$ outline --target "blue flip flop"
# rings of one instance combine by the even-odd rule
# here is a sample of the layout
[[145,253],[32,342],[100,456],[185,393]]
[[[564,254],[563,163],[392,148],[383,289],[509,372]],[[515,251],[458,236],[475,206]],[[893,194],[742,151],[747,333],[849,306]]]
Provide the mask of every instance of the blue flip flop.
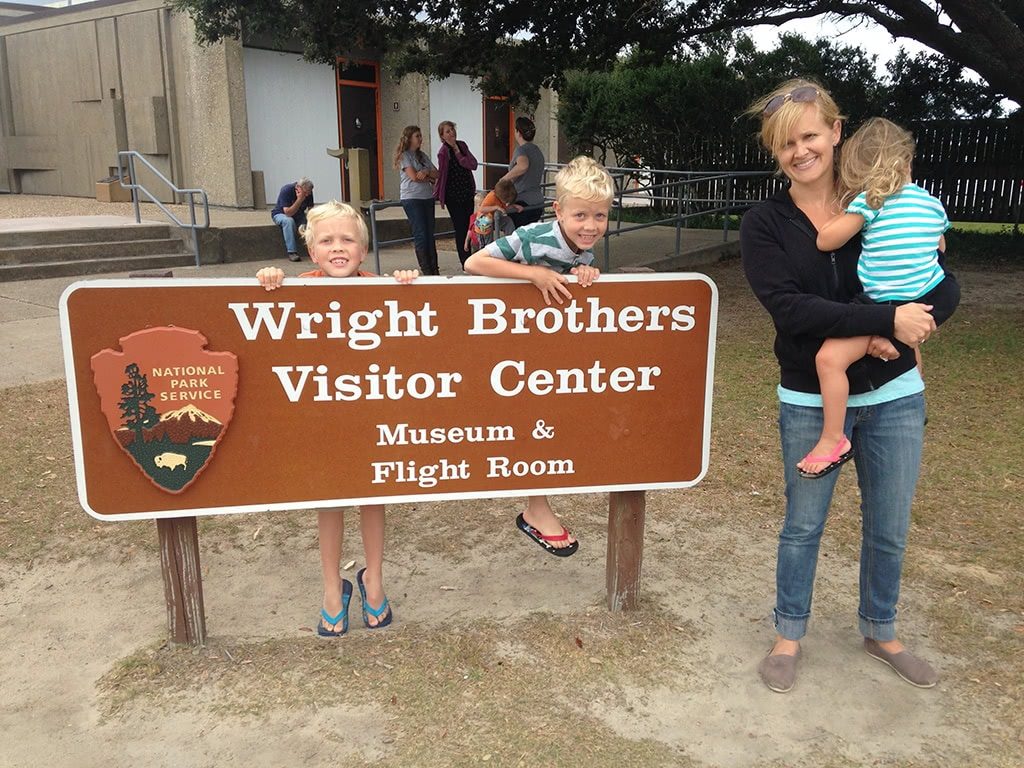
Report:
[[[366,568],[358,570],[356,577],[357,584],[360,590],[362,601],[362,613],[364,625],[369,629],[379,629],[390,625],[393,617],[393,613],[390,608],[388,599],[385,597],[383,603],[379,607],[375,609],[368,603],[363,578]],[[378,623],[374,625],[369,624],[369,614],[378,619]]]
[[[322,621],[318,620],[317,625],[317,632],[321,637],[330,638],[342,637],[348,631],[348,609],[353,590],[351,582],[345,579],[341,579],[342,593],[342,606],[340,611],[337,615],[333,616],[327,613],[325,609],[321,608],[320,615]],[[342,627],[340,631],[333,631],[326,628],[324,622],[330,625],[336,626],[341,621]]]

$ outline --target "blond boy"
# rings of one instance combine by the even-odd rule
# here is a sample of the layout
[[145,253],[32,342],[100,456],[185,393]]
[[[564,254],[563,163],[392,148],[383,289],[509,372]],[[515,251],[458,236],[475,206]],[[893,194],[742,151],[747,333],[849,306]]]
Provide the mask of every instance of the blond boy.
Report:
[[[330,277],[375,276],[359,269],[367,254],[369,241],[368,229],[361,214],[349,205],[334,200],[311,208],[307,214],[307,223],[300,231],[312,260],[318,269],[304,273],[299,277]],[[316,632],[323,637],[339,637],[348,630],[348,607],[352,592],[352,583],[340,577],[344,522],[344,509],[334,508],[318,511],[318,528],[323,587],[323,600]],[[355,576],[361,593],[363,623],[368,629],[379,629],[391,623],[393,614],[384,591],[382,573],[384,538],[384,505],[365,505],[360,508],[360,521],[366,564]],[[266,267],[258,270],[257,277],[261,285],[268,291],[280,288],[285,277],[284,272],[276,267]],[[399,283],[409,283],[420,274],[415,270],[397,270],[392,274]]]
[[[467,272],[492,277],[525,279],[534,284],[541,293],[546,304],[572,299],[566,275],[573,274],[583,288],[589,287],[599,276],[599,270],[591,265],[594,260],[593,249],[607,231],[609,211],[614,194],[614,184],[608,172],[591,158],[580,155],[559,171],[555,179],[556,200],[553,205],[556,221],[527,224],[513,233],[490,244],[467,259],[465,266]],[[553,513],[546,496],[529,497],[527,509],[517,517],[517,527],[551,554],[563,557],[574,554],[579,544]]]

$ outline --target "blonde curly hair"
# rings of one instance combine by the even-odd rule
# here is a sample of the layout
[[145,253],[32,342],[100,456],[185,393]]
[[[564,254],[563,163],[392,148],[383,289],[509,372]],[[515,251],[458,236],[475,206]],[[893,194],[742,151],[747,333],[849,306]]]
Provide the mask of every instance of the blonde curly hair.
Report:
[[839,193],[841,204],[845,207],[861,192],[865,192],[867,205],[875,210],[881,208],[887,198],[896,193],[911,180],[911,166],[915,149],[915,142],[910,132],[884,118],[871,118],[846,141],[842,149],[839,166]]
[[614,182],[606,169],[591,157],[585,156],[578,156],[561,169],[555,176],[555,196],[560,206],[569,198],[574,197],[590,202],[611,204],[615,194]]

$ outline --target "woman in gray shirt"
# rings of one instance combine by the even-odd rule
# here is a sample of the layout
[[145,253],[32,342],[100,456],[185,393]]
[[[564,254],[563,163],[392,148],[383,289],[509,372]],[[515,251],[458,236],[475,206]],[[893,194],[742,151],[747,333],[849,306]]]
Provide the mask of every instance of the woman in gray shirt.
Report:
[[397,145],[394,156],[394,167],[400,171],[400,197],[403,208],[410,223],[416,256],[422,275],[439,275],[438,260],[434,238],[435,228],[435,206],[433,186],[439,173],[429,158],[422,150],[422,136],[419,126],[406,126]]
[[510,162],[510,170],[501,178],[513,181],[518,196],[514,204],[507,207],[510,217],[517,228],[540,220],[544,207],[544,194],[541,186],[544,180],[545,158],[539,147],[533,143],[536,131],[533,121],[526,117],[518,117],[515,122],[515,138],[517,145]]

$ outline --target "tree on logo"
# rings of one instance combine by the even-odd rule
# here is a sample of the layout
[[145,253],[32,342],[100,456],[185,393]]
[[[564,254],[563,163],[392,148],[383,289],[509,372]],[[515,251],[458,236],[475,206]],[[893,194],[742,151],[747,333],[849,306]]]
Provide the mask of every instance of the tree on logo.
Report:
[[140,444],[143,440],[142,434],[144,430],[155,425],[159,422],[159,416],[156,411],[148,402],[156,396],[148,391],[148,382],[146,376],[140,372],[137,363],[131,363],[125,368],[125,372],[128,376],[128,380],[121,388],[122,397],[118,404],[121,410],[124,425],[135,432],[135,441]]

